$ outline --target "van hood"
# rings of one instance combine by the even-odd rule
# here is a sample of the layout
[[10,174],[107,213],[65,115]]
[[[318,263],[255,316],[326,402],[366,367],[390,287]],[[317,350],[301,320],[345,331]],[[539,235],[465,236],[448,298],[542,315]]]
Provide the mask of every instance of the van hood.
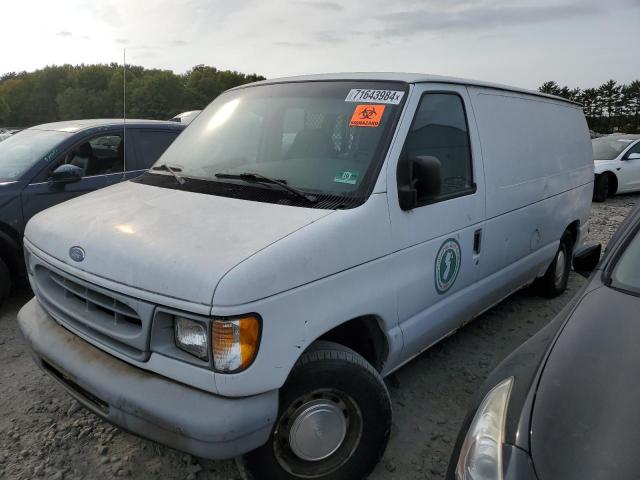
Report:
[[[329,210],[303,208],[229,198],[162,188],[129,182],[125,182],[69,201],[51,208],[33,217],[26,227],[25,238],[40,250],[77,269],[135,288],[195,303],[211,305],[213,293],[219,281],[231,269],[249,257],[279,240],[333,212]],[[68,254],[72,246],[81,246],[86,253],[83,262],[74,262]]]

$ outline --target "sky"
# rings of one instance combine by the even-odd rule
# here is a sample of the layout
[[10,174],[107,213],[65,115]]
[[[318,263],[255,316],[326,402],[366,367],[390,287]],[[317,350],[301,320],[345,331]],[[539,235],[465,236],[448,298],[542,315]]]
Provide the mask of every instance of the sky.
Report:
[[303,74],[352,71],[401,71],[457,76],[533,88],[550,79],[564,85],[584,87],[596,86],[611,78],[623,83],[640,78],[640,0],[344,0],[340,1],[284,0],[2,0],[0,10],[0,73],[36,69],[47,65],[122,62],[124,48],[128,63],[183,72],[198,64],[273,77]]

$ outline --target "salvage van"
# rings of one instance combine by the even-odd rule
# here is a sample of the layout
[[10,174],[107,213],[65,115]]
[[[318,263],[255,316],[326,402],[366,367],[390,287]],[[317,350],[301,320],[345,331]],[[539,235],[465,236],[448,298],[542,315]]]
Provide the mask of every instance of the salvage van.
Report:
[[391,428],[391,403],[383,378],[513,292],[535,282],[542,293],[552,297],[565,291],[572,253],[581,247],[587,231],[593,185],[592,148],[581,106],[559,98],[520,89],[467,80],[412,74],[339,74],[269,80],[231,89],[212,102],[142,177],[77,198],[34,216],[27,226],[24,241],[28,274],[36,296],[19,312],[19,324],[37,363],[90,411],[123,429],[197,456],[214,459],[241,456],[246,470],[257,479],[356,479],[365,477],[383,454]]

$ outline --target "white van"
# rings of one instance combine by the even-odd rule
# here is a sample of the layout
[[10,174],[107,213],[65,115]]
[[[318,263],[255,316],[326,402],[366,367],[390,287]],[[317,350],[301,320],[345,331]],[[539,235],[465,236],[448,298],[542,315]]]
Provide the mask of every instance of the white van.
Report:
[[582,244],[587,229],[593,186],[592,150],[587,126],[580,105],[539,93],[473,81],[413,74],[338,74],[271,80],[236,88],[218,97],[168,149],[147,175],[52,208],[29,221],[24,242],[30,280],[36,295],[19,313],[20,325],[38,363],[92,412],[129,431],[201,457],[224,458],[242,455],[247,469],[256,478],[360,479],[368,474],[384,451],[391,427],[391,403],[382,378],[513,292],[537,280],[545,295],[559,295],[566,287],[572,252]]

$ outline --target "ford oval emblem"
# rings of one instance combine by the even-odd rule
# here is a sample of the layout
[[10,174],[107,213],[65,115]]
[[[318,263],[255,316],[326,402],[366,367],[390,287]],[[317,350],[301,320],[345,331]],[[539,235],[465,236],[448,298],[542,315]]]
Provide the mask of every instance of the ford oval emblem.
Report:
[[85,256],[85,252],[83,248],[78,246],[72,246],[69,251],[69,255],[71,259],[77,262],[81,262],[84,260]]

